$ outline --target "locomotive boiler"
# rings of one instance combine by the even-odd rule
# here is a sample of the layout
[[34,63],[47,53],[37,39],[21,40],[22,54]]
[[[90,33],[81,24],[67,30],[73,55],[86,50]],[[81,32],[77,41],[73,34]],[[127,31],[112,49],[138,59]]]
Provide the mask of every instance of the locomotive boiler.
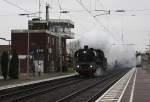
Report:
[[107,68],[107,58],[105,56],[103,51],[99,49],[89,48],[87,47],[89,46],[84,46],[84,48],[82,49],[77,50],[74,55],[75,61],[75,69],[78,74],[79,72],[79,75],[91,75],[98,76],[103,74],[103,73]]

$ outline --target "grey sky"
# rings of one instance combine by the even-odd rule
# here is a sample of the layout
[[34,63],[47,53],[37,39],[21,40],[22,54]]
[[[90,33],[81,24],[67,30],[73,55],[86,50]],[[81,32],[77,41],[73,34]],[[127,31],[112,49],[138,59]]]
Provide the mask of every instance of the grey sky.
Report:
[[[150,1],[148,0],[59,0],[61,5],[62,9],[67,10],[71,11],[70,12],[69,14],[61,14],[60,18],[65,18],[72,19],[75,23],[75,28],[74,32],[77,34],[76,37],[77,38],[89,32],[91,32],[97,28],[97,32],[99,32],[99,34],[104,33],[112,39],[113,38],[112,44],[113,43],[120,43],[121,41],[121,35],[123,30],[124,38],[124,42],[129,43],[135,43],[136,45],[136,49],[138,49],[142,50],[145,48],[149,41],[150,37],[149,35],[150,31],[149,26],[150,28],[150,23],[149,19],[150,13]],[[26,13],[26,12],[8,3],[4,0],[0,0],[1,1],[0,6],[0,37],[5,37],[9,39],[10,39],[10,35],[11,29],[26,29],[27,27],[27,19],[32,19],[26,17],[18,16],[18,14],[22,13]],[[27,11],[32,12],[38,12],[38,0],[7,0],[19,6]],[[58,4],[59,6],[58,0],[41,0],[42,4],[41,2],[42,17],[45,19],[44,15],[46,2],[50,4],[51,8],[50,13],[50,17],[53,18],[59,18],[59,8]],[[90,11],[91,10],[100,9],[111,10],[111,14],[102,16],[96,17],[97,21],[85,11],[79,12],[76,11],[83,10],[84,10],[82,6],[76,1],[82,1],[82,2],[86,8]],[[118,13],[114,11],[119,9],[123,9],[127,12],[123,13]],[[101,14],[100,12],[96,12],[92,11],[91,15]],[[0,41],[1,44],[6,44],[6,42],[2,41]]]

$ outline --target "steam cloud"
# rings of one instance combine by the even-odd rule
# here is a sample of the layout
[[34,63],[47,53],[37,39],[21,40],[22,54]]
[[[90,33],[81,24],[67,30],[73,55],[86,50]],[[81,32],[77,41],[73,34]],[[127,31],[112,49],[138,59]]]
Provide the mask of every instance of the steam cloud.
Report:
[[90,49],[91,46],[91,48],[100,49],[104,51],[106,58],[107,56],[108,63],[109,65],[114,66],[114,65],[116,62],[117,61],[120,66],[124,68],[127,67],[135,66],[135,53],[134,46],[120,45],[111,45],[114,44],[116,42],[117,44],[117,42],[113,37],[113,36],[105,32],[100,31],[99,28],[95,28],[90,31],[86,33],[81,35],[79,38],[81,45],[82,49],[84,45],[88,45]]

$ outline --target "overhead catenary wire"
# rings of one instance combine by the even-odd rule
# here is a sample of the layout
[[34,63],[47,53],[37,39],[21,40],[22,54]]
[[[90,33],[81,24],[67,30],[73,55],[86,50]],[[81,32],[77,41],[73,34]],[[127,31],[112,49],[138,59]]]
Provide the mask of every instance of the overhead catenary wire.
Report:
[[[85,9],[83,10],[69,10],[69,12],[85,12],[86,11],[87,12],[88,11],[88,13],[92,14],[92,11],[96,11],[95,10],[91,10],[91,8],[90,6],[90,10],[89,10],[83,5],[81,6],[84,6]],[[101,23],[97,17],[96,20],[97,21]],[[69,14],[70,18],[72,18],[70,13]],[[112,31],[107,30],[107,28],[105,29],[110,32]],[[61,7],[60,7],[61,9],[63,8]],[[115,34],[117,34],[116,31]],[[89,2],[91,3],[91,1]],[[91,4],[89,5],[91,6]],[[101,26],[103,26],[102,24]],[[97,0],[95,0],[95,1],[96,1]],[[101,0],[99,0],[99,1],[100,1]],[[80,0],[80,2],[81,2],[81,1]],[[59,13],[59,12],[58,11],[58,13]],[[92,15],[92,16],[93,16],[94,15]],[[109,28],[110,28],[110,27],[109,26]],[[113,33],[114,33],[114,32],[113,31]],[[114,35],[113,34],[113,36],[114,36]]]
[[[92,14],[84,5],[81,1],[77,0],[76,1],[89,13],[89,15],[97,21],[98,21]],[[105,30],[109,31],[105,26],[101,25]],[[102,23],[100,22],[99,22],[100,24]]]
[[16,13],[12,14],[0,14],[1,17],[4,17],[9,16],[7,17],[12,16],[18,16],[18,14]]
[[58,3],[60,11],[60,13],[62,9],[61,5],[60,0],[58,0]]
[[[88,10],[81,1],[77,0],[76,0],[82,7],[83,8],[87,11],[90,16],[97,22],[99,22],[97,23],[101,26],[99,27],[103,27],[104,30],[108,32],[113,33],[112,31],[107,28],[103,23],[102,25],[102,22],[95,17],[93,16],[95,15],[92,15],[91,11]],[[113,38],[115,37],[111,35]]]
[[[139,12],[146,11],[150,11],[150,9],[143,9],[145,10],[141,9],[142,10],[138,9],[140,10],[125,10],[125,12],[135,12],[133,11]],[[87,12],[87,10],[83,9],[85,10],[75,10],[71,9],[68,11],[73,12],[77,12],[78,13],[83,12]],[[95,7],[93,10],[92,7],[89,11],[88,9],[89,12],[102,11],[107,11],[105,10],[98,10],[96,6]],[[110,12],[115,12],[116,14],[116,10],[112,10],[114,9],[110,10]],[[57,10],[54,12],[59,13]]]
[[125,11],[132,11],[141,12],[146,11],[150,11],[150,9],[130,9]]
[[[61,11],[67,11],[69,12],[64,14],[67,14],[70,19],[75,19],[73,18],[80,20],[80,22],[87,22],[87,20],[85,21],[86,20],[79,17],[76,17],[70,13],[77,13],[84,12],[88,12],[85,10],[67,10],[63,7],[61,5],[59,0],[59,6],[58,4],[59,8],[61,8]],[[84,31],[88,30],[84,28],[87,27],[84,25],[80,26],[83,27],[81,28],[85,30]],[[55,13],[59,13],[60,15],[60,10],[58,11],[53,12]],[[83,34],[85,32],[80,33]],[[94,11],[93,9],[92,11]],[[51,13],[53,13],[52,11]],[[77,16],[77,15],[76,14],[76,16]]]
[[21,10],[26,12],[30,12],[28,11],[14,3],[11,2],[7,0],[2,0],[5,2]]
[[[97,1],[96,4],[98,4],[99,3],[102,8],[104,8],[104,7],[101,1],[99,0],[94,0]],[[98,8],[96,7],[95,7],[96,9],[95,10]],[[96,6],[98,5],[94,5]]]
[[[106,16],[107,19],[108,19],[107,22],[109,22],[109,25],[107,25],[111,31],[112,30],[112,32],[114,34],[113,36],[115,36],[115,38],[117,38],[115,34],[118,34],[119,32],[116,32],[114,29],[115,28],[114,25],[112,25],[111,21],[110,21],[110,16]],[[95,0],[95,6],[97,6],[96,4],[100,4],[103,10],[106,11],[105,8],[102,2],[101,2],[101,0]],[[115,12],[116,10],[113,11],[113,10],[109,10],[109,12],[113,13],[112,12]],[[95,11],[99,11],[99,9],[97,9],[97,7],[95,7]],[[99,19],[97,18],[97,19]],[[109,26],[109,25],[111,25]],[[116,33],[114,34],[114,33]],[[97,2],[96,2],[97,1]],[[113,27],[113,28],[112,27]],[[117,40],[117,39],[116,40]]]
[[[40,17],[40,14],[44,12],[42,12],[40,10],[40,5],[41,7],[40,0],[39,1],[39,12],[31,12],[27,10],[16,4],[7,0],[2,0],[5,2],[23,11],[24,11],[29,15],[35,14],[39,13],[39,17]],[[0,15],[1,16],[9,16],[9,14],[6,15],[5,13],[4,15]],[[14,13],[17,15],[19,14]],[[33,17],[35,16],[30,16]],[[12,16],[11,14],[10,16]],[[36,15],[35,17],[37,17]]]
[[[97,5],[99,3],[101,5],[102,9],[106,10],[105,9],[105,8],[102,2],[100,1],[102,0],[94,0],[97,1]],[[108,23],[112,26],[111,22]],[[111,11],[112,10],[109,10],[109,14]],[[97,7],[94,8],[96,8],[95,11],[97,10]],[[108,15],[106,18],[108,19]],[[95,4],[95,6],[96,6],[96,5]],[[109,17],[110,17],[110,16],[109,15]]]

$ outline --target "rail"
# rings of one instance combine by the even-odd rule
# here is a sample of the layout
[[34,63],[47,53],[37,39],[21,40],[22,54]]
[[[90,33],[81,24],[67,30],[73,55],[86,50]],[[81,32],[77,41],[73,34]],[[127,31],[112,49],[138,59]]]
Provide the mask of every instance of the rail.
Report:
[[[106,82],[106,80],[109,80],[110,82],[109,83],[107,82],[104,86],[98,93],[99,94],[93,95],[95,96],[86,101],[89,102],[93,102],[96,100],[94,99],[98,97],[97,96],[101,93],[102,94],[103,93],[111,86],[117,81],[115,80],[119,80],[120,78],[121,77],[126,73],[122,73],[120,76],[119,72],[118,72],[112,75],[110,75],[95,83],[91,85],[79,90],[80,91],[75,91],[74,93],[67,95],[69,96],[63,97],[63,98],[56,101],[57,102],[71,102],[73,98],[76,98],[74,97],[78,96],[88,90],[92,89],[92,88],[97,86],[98,85]],[[119,76],[117,75],[119,74]],[[110,80],[111,78],[111,81]]]
[[107,91],[97,100],[95,101],[98,102],[112,101],[115,102],[113,101],[117,102],[121,102],[120,101],[126,89],[128,84],[130,83],[128,82],[132,79],[131,78],[133,75],[135,71],[135,68],[134,68],[127,73],[116,83]]

